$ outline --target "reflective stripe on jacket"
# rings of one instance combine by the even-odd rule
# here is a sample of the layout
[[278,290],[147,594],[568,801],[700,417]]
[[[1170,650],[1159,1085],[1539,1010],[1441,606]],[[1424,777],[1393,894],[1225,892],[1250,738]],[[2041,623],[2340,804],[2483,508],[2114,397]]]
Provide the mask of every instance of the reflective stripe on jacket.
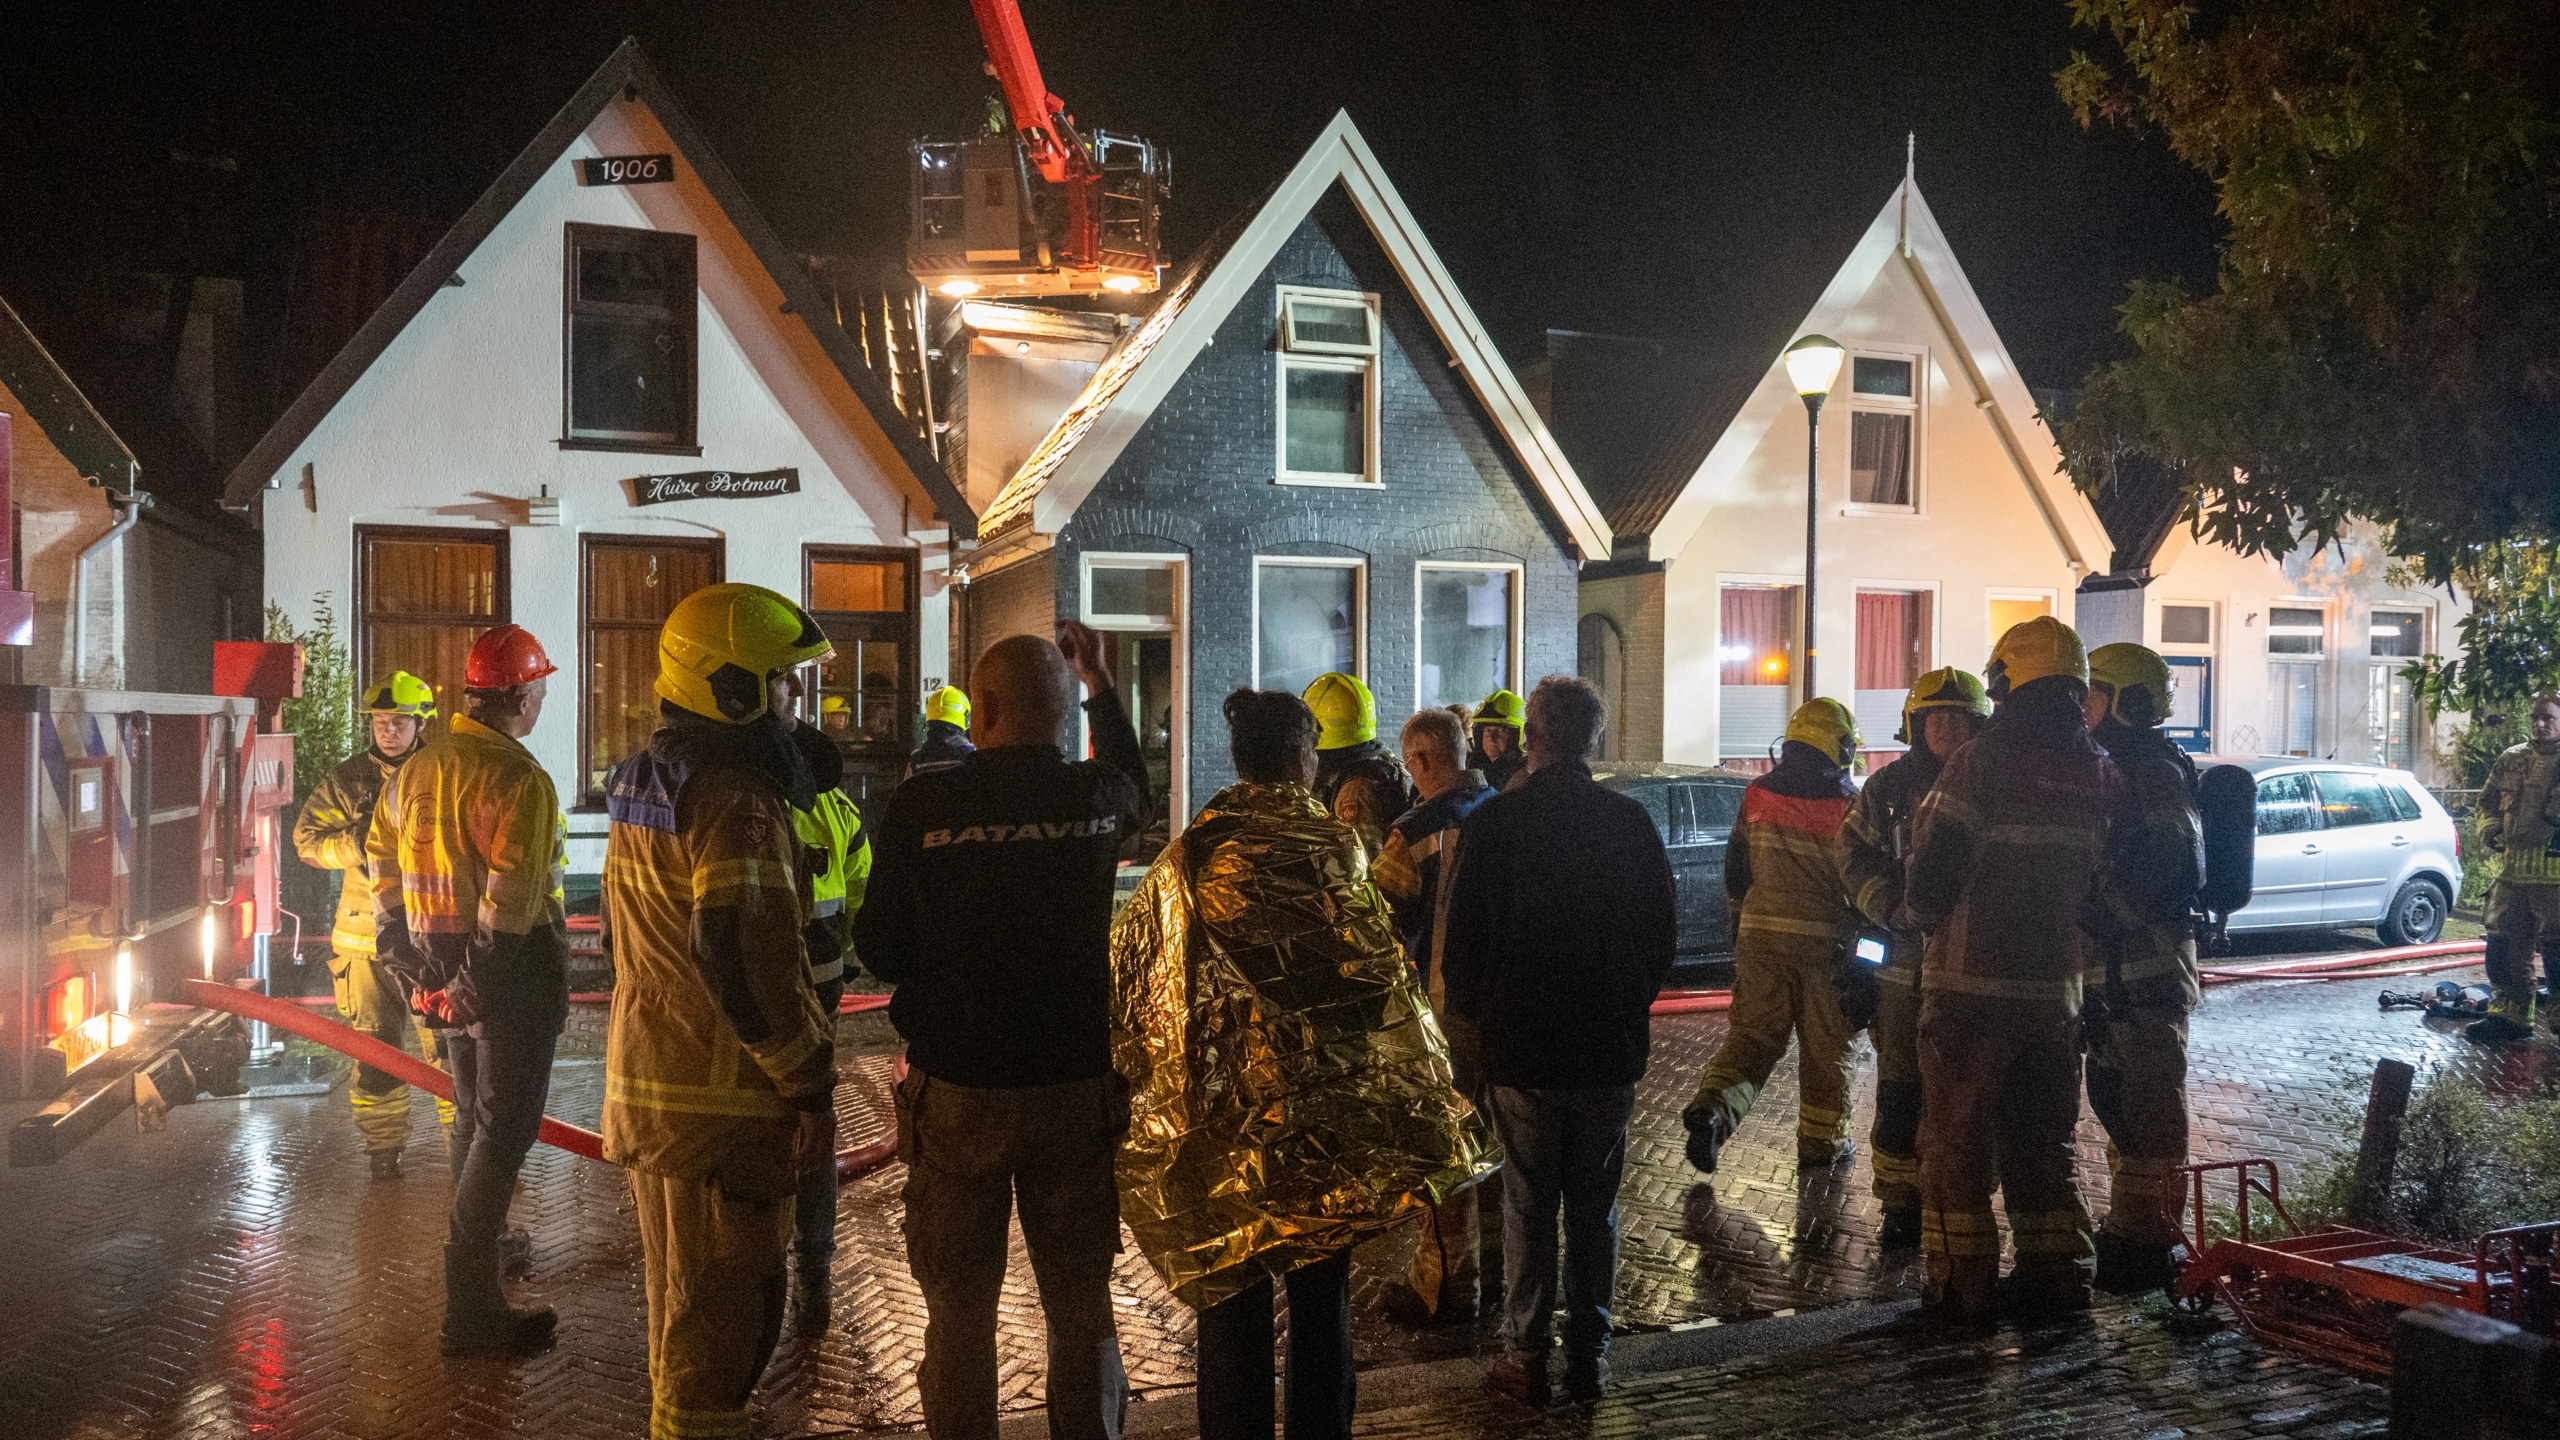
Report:
[[1729,883],[1735,858],[1741,859],[1738,940],[1755,948],[1768,944],[1792,954],[1827,957],[1853,922],[1833,845],[1852,802],[1846,793],[1818,798],[1783,795],[1756,781],[1744,793],[1741,812],[1727,846]]
[[426,968],[420,977],[429,989],[459,990],[476,998],[476,1019],[514,1029],[557,1032],[566,1017],[566,933],[562,886],[566,827],[551,779],[519,741],[465,716],[456,716],[446,736],[413,752],[385,785],[367,844],[378,936],[393,923],[401,925]]
[[370,746],[340,763],[314,787],[297,816],[292,835],[298,856],[314,868],[344,872],[331,931],[331,946],[341,960],[374,955],[376,947],[372,888],[365,873],[367,836],[381,792],[403,761],[386,759]]
[[2498,879],[2517,884],[2560,885],[2560,808],[2560,746],[2539,747],[2529,742],[2511,747],[2498,757],[2478,800],[2479,832],[2483,841],[2504,847],[2498,851]]
[[2113,835],[2088,920],[2098,948],[2089,980],[2107,982],[2109,1003],[2192,1009],[2200,998],[2193,915],[2204,874],[2202,823],[2196,800],[2194,765],[2159,730],[2139,731],[2111,725],[2099,736],[2123,780],[2127,796],[2127,813]]
[[[1869,777],[1841,824],[1835,847],[1843,887],[1858,915],[1869,925],[1891,926],[1904,899],[1907,867],[1919,806],[1944,768],[1941,760],[1926,747],[1916,746]],[[1916,986],[1922,950],[1916,931],[1896,932],[1906,942],[1891,947],[1888,963],[1877,975],[1883,983]]]
[[850,917],[861,908],[871,867],[870,843],[857,807],[839,788],[821,790],[812,809],[791,812],[795,834],[804,850],[816,853],[810,864],[812,917],[823,923],[824,947],[815,934],[808,938],[811,983],[823,986],[841,979],[845,971],[845,936],[849,933]]
[[2111,821],[2124,804],[2124,785],[2113,763],[2086,736],[2075,713],[2020,716],[2004,710],[1981,735],[1956,752],[1922,804],[1905,905],[1928,934],[1922,990],[1981,996],[2074,1016],[2079,1010],[2088,940],[2081,924],[2083,906],[2106,848]]
[[617,970],[609,1030],[603,1132],[608,1161],[665,1177],[712,1179],[731,1197],[763,1199],[792,1193],[794,1110],[825,1107],[835,1086],[832,1028],[821,1015],[808,975],[802,932],[809,910],[796,870],[800,849],[790,806],[773,782],[749,770],[705,764],[662,729],[649,748],[624,760],[607,782],[609,826],[603,881]]

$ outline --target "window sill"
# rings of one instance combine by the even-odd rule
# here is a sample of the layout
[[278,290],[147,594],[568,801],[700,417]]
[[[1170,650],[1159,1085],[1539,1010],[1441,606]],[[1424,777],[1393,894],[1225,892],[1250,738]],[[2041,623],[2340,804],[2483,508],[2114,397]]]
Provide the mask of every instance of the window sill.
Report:
[[1304,475],[1283,473],[1274,477],[1273,484],[1325,488],[1366,489],[1372,490],[1384,488],[1381,481],[1351,476]]
[[1851,502],[1842,506],[1838,513],[1843,517],[1872,517],[1915,519],[1926,518],[1924,512],[1915,505],[1895,505],[1855,502]]
[[703,452],[699,445],[672,445],[649,442],[561,438],[554,443],[563,451],[586,451],[700,457]]

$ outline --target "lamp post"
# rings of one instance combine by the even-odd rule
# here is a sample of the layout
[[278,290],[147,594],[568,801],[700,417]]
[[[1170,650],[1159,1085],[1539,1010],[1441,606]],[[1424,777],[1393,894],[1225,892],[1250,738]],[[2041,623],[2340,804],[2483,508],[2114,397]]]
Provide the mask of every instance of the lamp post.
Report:
[[1837,376],[1844,354],[1843,347],[1828,337],[1817,334],[1801,338],[1783,352],[1782,360],[1806,407],[1808,417],[1807,518],[1805,576],[1803,591],[1803,700],[1809,702],[1816,695],[1816,572],[1819,501],[1818,466],[1818,423],[1821,406]]

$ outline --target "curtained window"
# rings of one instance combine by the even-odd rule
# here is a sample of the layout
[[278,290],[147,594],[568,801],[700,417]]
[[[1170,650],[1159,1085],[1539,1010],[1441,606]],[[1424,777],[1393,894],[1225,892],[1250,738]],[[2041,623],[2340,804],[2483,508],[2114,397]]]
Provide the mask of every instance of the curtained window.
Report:
[[719,542],[707,540],[586,536],[581,538],[584,684],[580,710],[584,800],[598,801],[612,768],[644,745],[657,726],[657,642],[660,628],[676,602],[721,578]]
[[1916,359],[1909,357],[1858,355],[1851,361],[1849,499],[1854,504],[1910,509],[1916,504],[1913,477],[1913,439],[1917,416]]
[[1258,687],[1301,693],[1320,675],[1330,672],[1359,674],[1360,568],[1356,562],[1312,563],[1260,559],[1256,563],[1256,670]]
[[416,674],[435,690],[440,718],[452,715],[461,704],[464,661],[473,642],[485,631],[508,620],[507,537],[502,531],[357,527],[357,661],[361,685],[397,669]]
[[1853,709],[1870,748],[1886,745],[1901,726],[1901,707],[1912,683],[1930,668],[1931,595],[1924,591],[1860,591],[1856,597],[1856,646]]
[[1720,680],[1720,748],[1722,756],[1755,759],[1769,756],[1782,733],[1788,715],[1800,590],[1791,586],[1728,585],[1721,589],[1719,644]]

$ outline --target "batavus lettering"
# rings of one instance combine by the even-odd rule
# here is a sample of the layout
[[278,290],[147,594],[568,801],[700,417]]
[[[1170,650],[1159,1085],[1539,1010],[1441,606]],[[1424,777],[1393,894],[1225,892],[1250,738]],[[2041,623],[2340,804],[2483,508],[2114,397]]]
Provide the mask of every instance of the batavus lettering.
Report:
[[1117,828],[1116,816],[1084,820],[1032,822],[1015,825],[994,824],[969,826],[956,831],[946,828],[928,831],[922,841],[924,849],[956,844],[1081,839],[1114,834]]

